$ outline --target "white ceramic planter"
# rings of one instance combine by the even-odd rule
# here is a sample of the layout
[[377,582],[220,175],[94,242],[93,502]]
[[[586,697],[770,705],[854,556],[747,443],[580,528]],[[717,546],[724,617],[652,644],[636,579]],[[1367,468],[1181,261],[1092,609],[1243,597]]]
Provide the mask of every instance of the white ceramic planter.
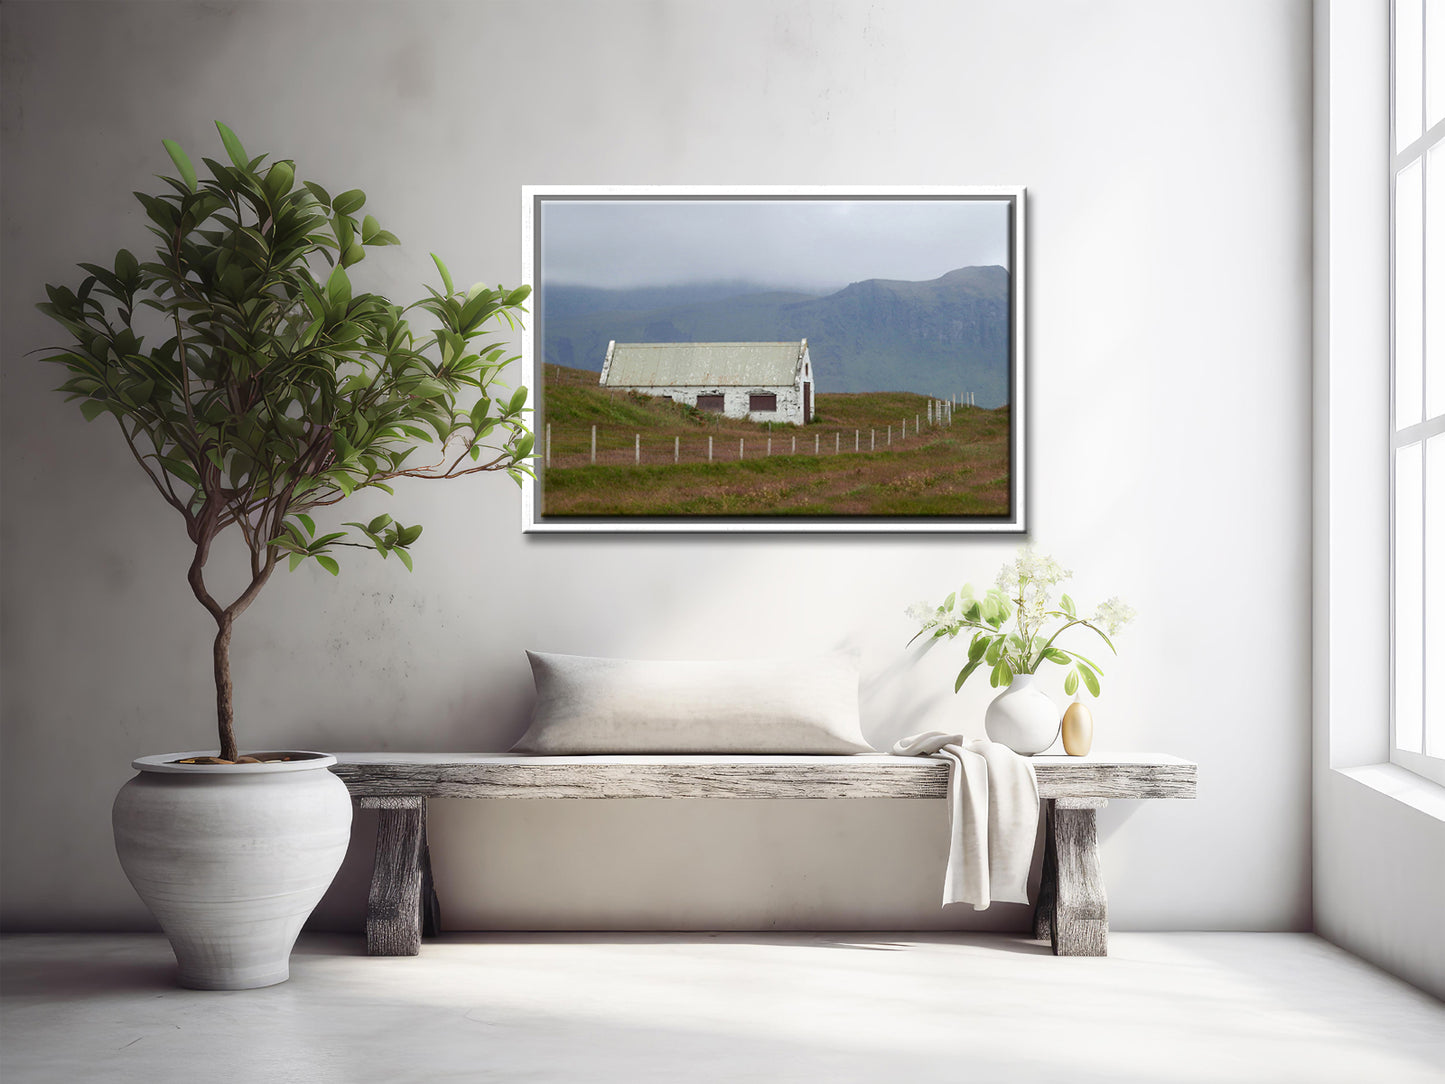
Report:
[[990,740],[1003,744],[1024,756],[1042,752],[1053,744],[1060,731],[1060,712],[1052,700],[1035,685],[1036,674],[1016,674],[1009,686],[989,704],[985,715],[985,731]]
[[302,926],[338,871],[349,841],[352,806],[346,786],[329,769],[336,758],[320,753],[287,753],[302,760],[244,765],[184,765],[173,761],[206,753],[176,753],[143,757],[132,763],[139,773],[122,787],[112,808],[115,844],[123,869],[168,936],[178,961],[180,985],[200,989],[244,989],[276,984],[289,978],[289,954]]

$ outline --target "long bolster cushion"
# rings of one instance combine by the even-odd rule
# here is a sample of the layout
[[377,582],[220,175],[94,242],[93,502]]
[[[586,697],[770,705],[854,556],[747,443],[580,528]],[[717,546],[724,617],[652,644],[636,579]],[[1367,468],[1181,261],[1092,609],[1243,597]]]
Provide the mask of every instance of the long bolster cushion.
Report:
[[528,651],[538,696],[529,728],[511,750],[516,753],[550,755],[631,754],[845,754],[873,752],[859,729],[857,661],[847,655],[798,660],[664,661],[584,657]]

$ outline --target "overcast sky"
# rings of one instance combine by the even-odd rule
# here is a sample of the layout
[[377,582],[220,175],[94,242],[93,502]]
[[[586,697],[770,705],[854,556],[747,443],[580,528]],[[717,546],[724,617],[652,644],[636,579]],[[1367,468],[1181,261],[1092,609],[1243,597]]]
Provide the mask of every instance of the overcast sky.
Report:
[[869,278],[928,280],[960,267],[996,264],[1007,267],[1007,202],[1001,199],[837,200],[562,199],[544,198],[541,217],[541,271],[546,283],[618,288],[741,279],[766,285],[804,289],[831,289]]

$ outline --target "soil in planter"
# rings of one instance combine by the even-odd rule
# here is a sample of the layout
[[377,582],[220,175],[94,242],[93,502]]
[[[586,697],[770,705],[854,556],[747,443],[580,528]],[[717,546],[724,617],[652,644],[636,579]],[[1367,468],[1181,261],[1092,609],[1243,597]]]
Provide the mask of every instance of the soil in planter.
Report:
[[296,759],[289,755],[271,754],[264,754],[260,757],[250,756],[242,756],[234,760],[223,759],[218,757],[206,756],[185,758],[172,762],[180,764],[225,765],[288,762]]

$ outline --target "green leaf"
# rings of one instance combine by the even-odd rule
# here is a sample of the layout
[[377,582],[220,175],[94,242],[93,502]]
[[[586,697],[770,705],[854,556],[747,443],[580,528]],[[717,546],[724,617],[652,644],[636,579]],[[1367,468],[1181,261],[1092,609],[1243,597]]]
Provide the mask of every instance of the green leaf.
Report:
[[305,186],[323,207],[329,209],[332,203],[330,195],[325,188],[320,185],[310,181],[304,181]]
[[397,548],[394,551],[397,555],[409,572],[413,570],[413,560],[406,550]]
[[526,386],[519,386],[514,392],[509,401],[507,411],[508,415],[518,413],[526,403],[527,396],[528,392]]
[[302,524],[306,531],[307,537],[314,537],[315,533],[315,523],[312,517],[304,513],[295,513],[294,517]]
[[359,189],[353,189],[338,194],[332,201],[332,208],[337,214],[349,216],[353,214],[363,206],[366,200],[365,193]]
[[362,260],[365,255],[364,249],[362,245],[353,241],[350,245],[347,246],[342,254],[342,266],[351,266]]
[[1011,682],[1011,671],[1006,662],[1001,658],[991,671],[990,680],[991,687],[1008,686]]
[[1097,677],[1091,669],[1080,663],[1076,663],[1076,672],[1079,674],[1092,695],[1096,697],[1100,694],[1100,685]]
[[1077,690],[1079,683],[1079,677],[1077,671],[1070,671],[1065,679],[1064,688],[1066,695],[1074,695]]
[[441,276],[442,280],[447,296],[454,294],[455,290],[452,278],[446,266],[436,254],[432,252],[431,256]]
[[134,255],[126,249],[121,249],[117,254],[115,260],[115,274],[122,284],[132,286],[137,282],[139,275],[139,265]]
[[1061,595],[1060,603],[1062,610],[1072,618],[1076,616],[1076,611],[1074,602],[1069,595],[1066,593]]
[[197,176],[194,167],[184,151],[176,141],[168,139],[162,139],[163,144],[180,174],[188,189],[193,193],[197,191]]
[[372,215],[369,214],[364,217],[362,227],[362,242],[365,244],[371,244],[380,232],[380,228],[378,220]]
[[232,130],[220,121],[216,121],[215,123],[229,157],[236,168],[243,171],[249,171],[250,160],[238,138]]
[[80,403],[80,409],[86,421],[93,421],[97,417],[109,411],[109,404],[104,400],[88,399]]
[[328,556],[322,555],[316,555],[315,559],[318,564],[327,571],[334,576],[339,576],[339,565],[336,560]]
[[991,638],[986,634],[981,632],[976,634],[970,644],[968,652],[968,661],[972,663],[981,660],[988,648]]
[[396,546],[403,547],[409,546],[419,538],[423,529],[422,525],[414,525],[407,527],[398,527]]
[[338,265],[332,272],[327,282],[326,287],[327,296],[332,303],[344,305],[350,302],[352,295],[351,283],[342,265]]
[[995,666],[1000,662],[1006,638],[1001,634],[990,638],[984,656],[986,662],[991,666]]
[[288,571],[294,571],[305,559],[306,555],[303,553],[291,553],[288,559]]
[[968,678],[981,664],[981,659],[976,659],[969,662],[959,673],[955,685],[955,694],[959,691]]
[[366,530],[372,533],[377,533],[392,522],[392,517],[388,514],[383,513],[376,517],[366,525]]

